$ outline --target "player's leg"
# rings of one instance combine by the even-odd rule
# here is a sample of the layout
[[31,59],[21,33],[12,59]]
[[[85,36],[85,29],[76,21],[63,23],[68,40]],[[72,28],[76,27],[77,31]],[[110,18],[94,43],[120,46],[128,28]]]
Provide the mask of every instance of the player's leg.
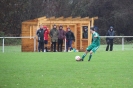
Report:
[[90,61],[92,56],[93,51],[90,51],[90,53],[88,61]]
[[48,52],[47,48],[48,40],[45,40],[44,43],[45,48],[46,52]]
[[94,47],[91,45],[87,47],[85,52],[82,56],[81,59],[81,61],[83,61],[88,52]]
[[96,47],[94,47],[90,52],[89,58],[88,61],[90,61],[92,57],[93,52],[97,52],[95,51],[100,47],[98,46]]
[[42,51],[42,42],[40,42],[40,51]]
[[42,48],[42,52],[44,52],[44,42],[41,43]]
[[114,50],[113,49],[113,39],[110,39],[110,51]]
[[72,46],[72,40],[69,41],[70,51],[73,49]]
[[109,40],[110,39],[106,40],[107,44],[106,51],[108,51],[110,42]]
[[54,42],[54,52],[56,52],[56,42]]
[[63,40],[62,38],[61,40],[61,44],[60,48],[61,52],[62,52]]
[[87,49],[82,56],[81,59],[81,61],[83,61],[88,52]]
[[57,49],[59,53],[60,49],[59,51],[60,46],[60,39],[58,39],[58,44]]
[[71,40],[68,40],[68,51],[70,51],[71,47]]
[[39,40],[38,45],[38,52],[40,52],[40,50],[41,44]]
[[68,52],[69,44],[69,40],[67,40],[66,43],[66,52]]
[[51,52],[53,52],[53,42],[51,42]]

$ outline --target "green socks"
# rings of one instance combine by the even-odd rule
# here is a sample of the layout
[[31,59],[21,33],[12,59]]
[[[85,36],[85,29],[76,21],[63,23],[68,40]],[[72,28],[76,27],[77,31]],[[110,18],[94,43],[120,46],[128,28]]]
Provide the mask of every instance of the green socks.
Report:
[[84,59],[86,55],[87,54],[83,54],[82,59]]
[[90,61],[92,56],[92,54],[90,54],[88,61]]
[[[81,59],[84,60],[84,59],[86,55],[87,54],[83,54]],[[92,56],[92,54],[90,54],[88,61],[90,61]]]

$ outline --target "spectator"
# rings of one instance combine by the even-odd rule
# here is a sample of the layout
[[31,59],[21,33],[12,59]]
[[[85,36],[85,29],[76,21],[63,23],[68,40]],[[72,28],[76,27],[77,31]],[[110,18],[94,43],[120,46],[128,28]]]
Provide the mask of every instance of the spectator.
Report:
[[65,31],[63,30],[63,26],[60,25],[59,27],[58,34],[59,34],[58,37],[58,52],[62,52],[62,49],[63,41],[65,37]]
[[[50,30],[50,35],[52,44],[51,45],[51,50],[55,52],[56,52],[56,44],[58,40],[58,32],[56,24],[55,26],[54,24],[53,29]],[[54,47],[54,51],[53,49]]]
[[44,52],[48,52],[47,46],[48,42],[48,38],[49,32],[48,28],[45,26],[44,27],[44,44],[45,48]]
[[72,47],[72,41],[75,41],[75,37],[73,31],[72,33],[70,28],[68,28],[68,30],[66,34],[66,48],[67,50],[66,51],[68,52],[68,48],[70,48],[70,52],[73,48]]
[[88,30],[86,26],[83,31],[83,37],[84,39],[88,39]]
[[40,53],[41,49],[43,53],[44,51],[44,30],[42,24],[39,29],[38,28],[36,35],[37,33],[38,39],[38,50]]
[[[110,45],[110,51],[114,50],[113,49],[113,41],[114,37],[107,37],[106,40],[107,44],[106,51],[108,51]],[[106,36],[115,36],[114,28],[111,26],[110,25],[110,29],[107,31]]]

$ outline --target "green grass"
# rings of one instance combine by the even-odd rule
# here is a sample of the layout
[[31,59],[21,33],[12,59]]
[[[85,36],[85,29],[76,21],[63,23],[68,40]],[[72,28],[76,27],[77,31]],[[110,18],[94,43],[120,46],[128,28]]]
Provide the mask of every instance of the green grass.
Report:
[[87,55],[84,62],[76,62],[74,58],[76,55],[80,55],[80,57],[83,53],[84,52],[72,53],[36,53],[18,53],[20,52],[14,53],[0,53],[0,88],[133,88],[133,55],[132,51],[117,51],[109,52],[101,51],[97,51],[93,56],[90,62],[87,62],[88,57]]

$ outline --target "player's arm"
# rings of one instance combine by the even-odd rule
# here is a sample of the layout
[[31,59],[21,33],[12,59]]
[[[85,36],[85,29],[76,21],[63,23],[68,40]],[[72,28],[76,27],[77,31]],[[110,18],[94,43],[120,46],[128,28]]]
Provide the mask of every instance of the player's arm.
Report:
[[98,36],[98,34],[96,32],[94,36],[96,39]]

